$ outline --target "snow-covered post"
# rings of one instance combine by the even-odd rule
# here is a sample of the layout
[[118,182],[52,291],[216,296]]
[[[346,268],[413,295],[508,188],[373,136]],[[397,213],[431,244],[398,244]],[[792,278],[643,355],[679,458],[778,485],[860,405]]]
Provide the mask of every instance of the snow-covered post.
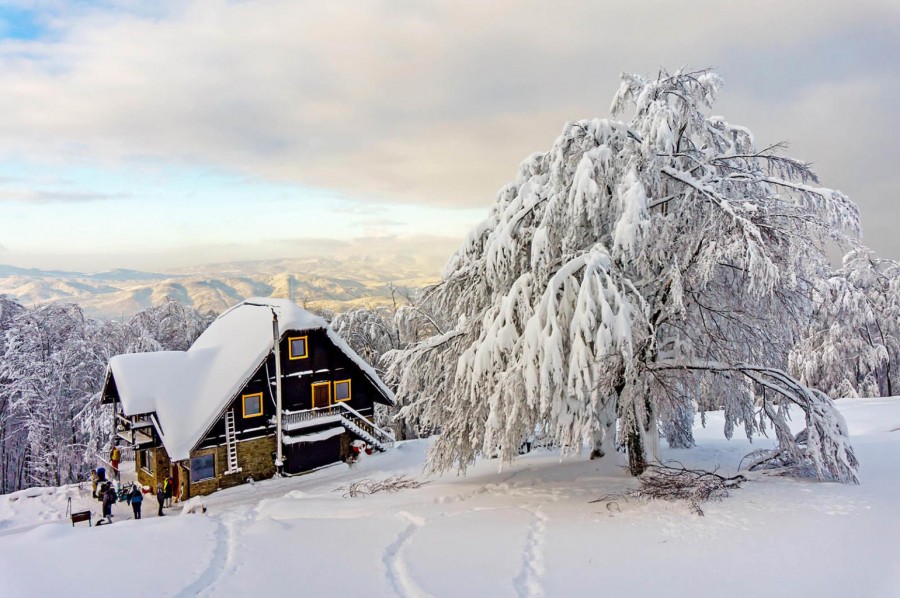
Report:
[[275,365],[276,387],[276,459],[275,463],[276,469],[276,475],[280,475],[283,467],[282,438],[282,393],[281,370],[280,347],[280,333],[277,313],[272,308],[273,318],[273,338]]

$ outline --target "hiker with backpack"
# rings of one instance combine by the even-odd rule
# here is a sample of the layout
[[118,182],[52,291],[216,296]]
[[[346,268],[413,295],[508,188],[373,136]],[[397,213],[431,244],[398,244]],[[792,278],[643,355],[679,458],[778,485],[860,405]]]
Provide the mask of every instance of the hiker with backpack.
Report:
[[111,484],[106,483],[104,492],[102,496],[102,513],[105,518],[107,523],[112,523],[112,506],[116,501],[116,494]]
[[163,489],[161,484],[157,484],[156,496],[158,503],[158,516],[164,516],[163,509],[164,504],[165,500],[165,493]]
[[133,511],[134,519],[141,519],[141,510],[143,498],[142,488],[137,485],[133,485],[130,495],[130,502]]

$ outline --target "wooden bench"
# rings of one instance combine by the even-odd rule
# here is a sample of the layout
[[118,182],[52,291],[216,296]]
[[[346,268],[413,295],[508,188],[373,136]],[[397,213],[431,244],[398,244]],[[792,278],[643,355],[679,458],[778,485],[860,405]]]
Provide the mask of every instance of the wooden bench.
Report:
[[88,521],[90,527],[92,527],[92,523],[91,519],[92,515],[92,512],[88,510],[84,511],[76,512],[71,513],[70,517],[72,522],[72,526],[74,527],[75,523],[79,522]]

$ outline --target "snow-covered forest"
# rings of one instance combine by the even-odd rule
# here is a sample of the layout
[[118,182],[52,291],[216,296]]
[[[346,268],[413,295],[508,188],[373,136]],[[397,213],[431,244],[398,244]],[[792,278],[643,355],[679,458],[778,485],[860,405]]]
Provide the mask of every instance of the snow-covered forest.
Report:
[[173,301],[140,312],[124,322],[89,319],[75,304],[58,304],[27,308],[0,295],[0,494],[32,486],[57,486],[85,479],[113,437],[110,410],[100,408],[99,398],[109,357],[121,353],[187,349],[214,318],[213,314],[204,315]]

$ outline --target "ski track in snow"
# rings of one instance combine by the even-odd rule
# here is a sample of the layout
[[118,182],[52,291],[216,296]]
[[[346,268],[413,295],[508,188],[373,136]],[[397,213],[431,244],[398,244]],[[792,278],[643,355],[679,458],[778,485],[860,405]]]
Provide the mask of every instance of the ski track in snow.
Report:
[[236,525],[238,517],[225,515],[225,516],[216,517],[217,527],[215,534],[215,548],[206,569],[189,585],[176,595],[180,598],[194,597],[203,594],[209,595],[219,581],[228,570],[234,567],[235,560],[237,553],[237,540]]
[[522,561],[522,567],[519,573],[513,580],[513,584],[518,596],[522,598],[537,598],[545,595],[540,581],[544,571],[544,542],[548,517],[542,513],[539,506],[535,507],[522,507],[534,515],[534,520],[530,526],[526,538]]
[[410,523],[384,551],[383,560],[386,566],[387,578],[397,595],[406,598],[415,598],[428,596],[428,594],[417,585],[410,575],[405,561],[402,556],[403,549],[412,537],[426,523],[423,518],[402,511],[398,513]]

